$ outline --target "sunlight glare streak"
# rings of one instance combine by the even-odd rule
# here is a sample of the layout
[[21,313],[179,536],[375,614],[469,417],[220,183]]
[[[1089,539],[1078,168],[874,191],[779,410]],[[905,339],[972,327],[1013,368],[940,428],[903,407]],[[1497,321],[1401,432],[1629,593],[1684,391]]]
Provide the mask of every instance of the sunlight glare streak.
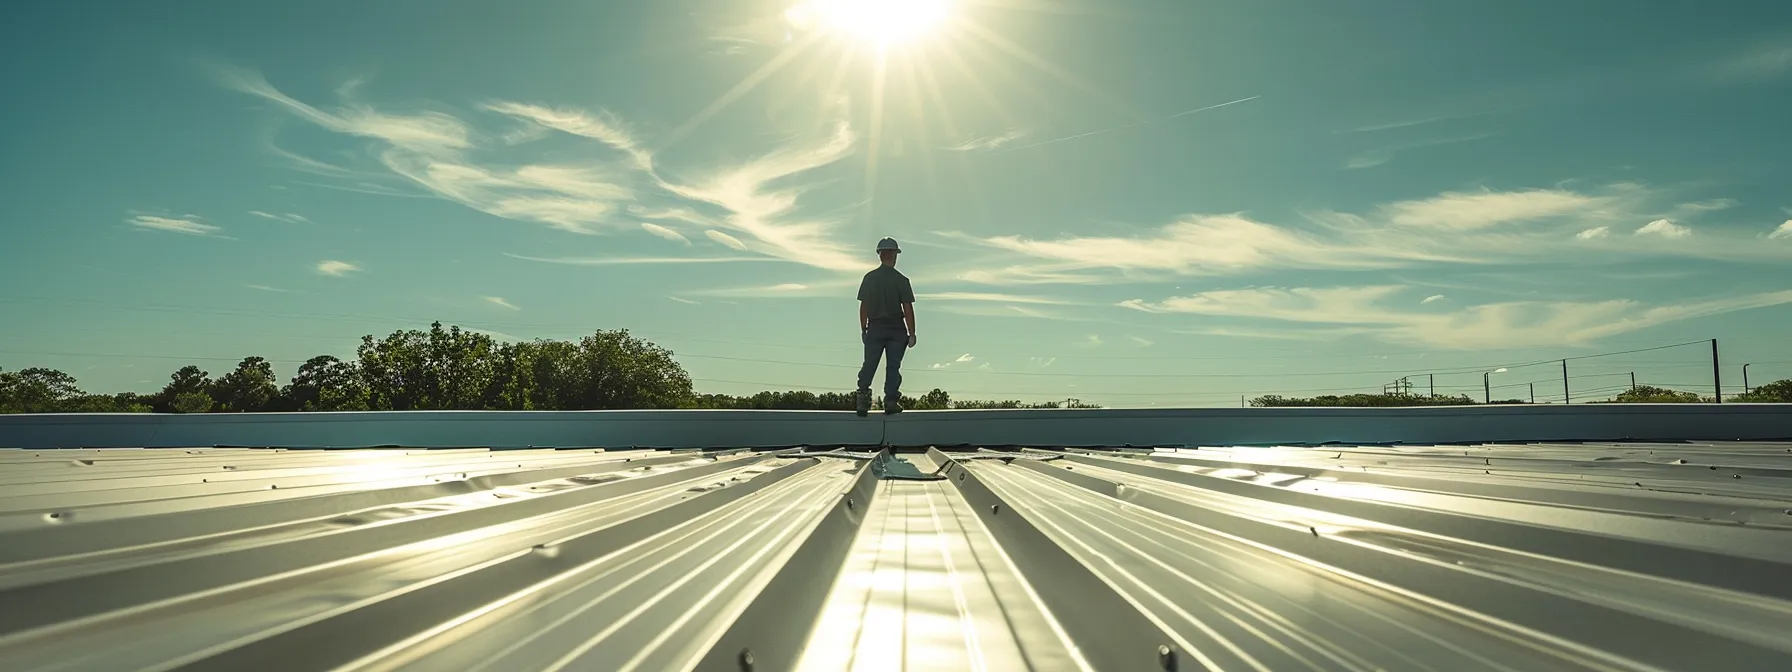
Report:
[[800,30],[819,28],[846,35],[881,48],[912,41],[929,35],[949,18],[952,9],[950,0],[809,0],[791,7],[786,13],[787,21]]

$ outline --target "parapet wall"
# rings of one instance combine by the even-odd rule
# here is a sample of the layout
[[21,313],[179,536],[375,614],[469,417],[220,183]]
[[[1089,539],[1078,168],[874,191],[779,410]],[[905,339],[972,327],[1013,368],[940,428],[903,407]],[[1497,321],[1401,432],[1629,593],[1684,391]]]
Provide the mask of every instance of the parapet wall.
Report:
[[168,415],[164,414],[57,414],[0,416],[0,448],[273,446],[309,448],[391,446],[424,447],[631,447],[682,448],[871,445],[917,446],[936,445],[1132,446],[1357,443],[1458,443],[1534,441],[1792,440],[1792,404],[1603,404],[1578,406],[1501,406],[1393,408],[1134,409],[941,411],[860,418],[848,412],[790,411],[657,411],[513,412],[459,411]]

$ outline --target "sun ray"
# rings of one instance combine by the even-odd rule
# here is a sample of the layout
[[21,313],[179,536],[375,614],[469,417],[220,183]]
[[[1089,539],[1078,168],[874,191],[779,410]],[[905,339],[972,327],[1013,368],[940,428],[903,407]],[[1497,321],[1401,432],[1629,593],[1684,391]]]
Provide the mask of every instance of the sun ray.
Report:
[[917,134],[919,148],[916,158],[920,163],[929,190],[928,197],[937,199],[941,193],[940,183],[933,159],[934,155],[929,126],[925,109],[917,80],[915,59],[904,59],[900,62],[903,85],[905,89],[904,96],[908,101],[913,124],[918,130]]
[[1128,105],[1120,98],[1051,63],[1047,60],[967,17],[956,22],[976,37],[1027,64],[1089,95],[1105,106],[1125,117],[1136,121],[1146,119],[1149,115]]
[[884,96],[887,70],[888,50],[879,48],[875,56],[868,138],[868,150],[865,188],[866,192],[866,202],[863,215],[866,226],[870,226],[873,219],[876,199],[878,158],[881,151]]
[[791,45],[694,116],[659,140],[654,152],[660,152],[681,141],[712,116],[733,103],[788,64],[819,41],[819,36],[812,34]]

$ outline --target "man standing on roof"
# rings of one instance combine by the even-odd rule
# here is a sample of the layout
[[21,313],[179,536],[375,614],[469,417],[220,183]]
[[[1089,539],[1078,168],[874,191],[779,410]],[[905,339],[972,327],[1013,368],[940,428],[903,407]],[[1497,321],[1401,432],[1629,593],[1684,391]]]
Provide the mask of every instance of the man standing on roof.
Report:
[[871,385],[880,357],[887,360],[884,390],[886,415],[900,412],[901,362],[906,350],[916,345],[916,331],[913,305],[915,298],[909,279],[894,268],[900,251],[897,241],[884,237],[876,246],[881,262],[880,266],[865,275],[858,292],[860,325],[864,347],[864,361],[857,380],[857,415],[866,416],[871,408]]

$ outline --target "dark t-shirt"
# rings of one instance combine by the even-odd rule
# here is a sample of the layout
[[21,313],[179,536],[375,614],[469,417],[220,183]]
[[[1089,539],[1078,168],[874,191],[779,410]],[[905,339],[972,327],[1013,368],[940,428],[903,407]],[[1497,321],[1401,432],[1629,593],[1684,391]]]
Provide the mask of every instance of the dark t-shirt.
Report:
[[901,320],[904,316],[902,308],[903,304],[916,302],[909,279],[891,266],[880,266],[865,275],[858,292],[858,300],[864,302],[868,319],[876,321]]

